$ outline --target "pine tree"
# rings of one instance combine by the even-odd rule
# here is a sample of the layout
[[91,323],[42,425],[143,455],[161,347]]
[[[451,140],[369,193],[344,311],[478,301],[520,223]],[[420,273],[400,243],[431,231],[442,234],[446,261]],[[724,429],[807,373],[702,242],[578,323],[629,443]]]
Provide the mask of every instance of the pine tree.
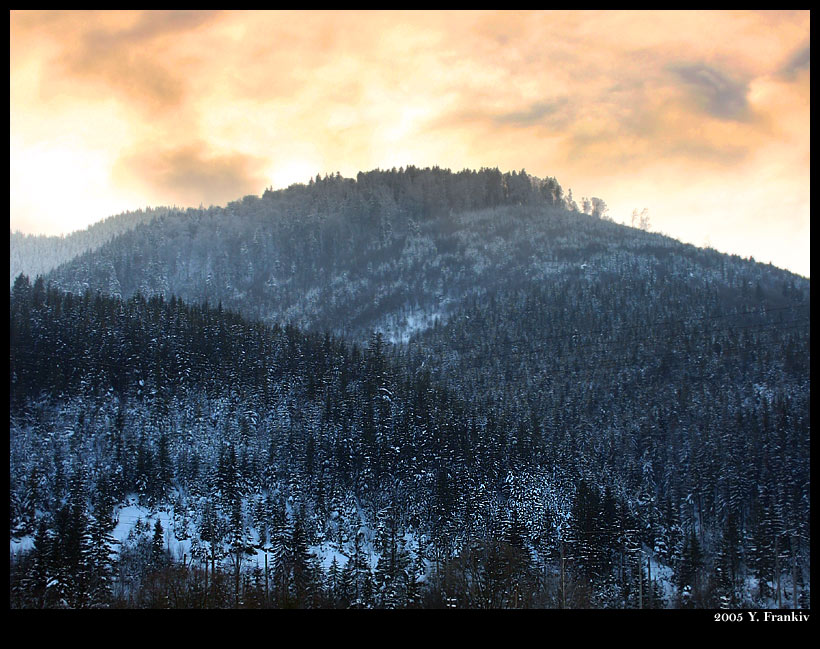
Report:
[[[600,540],[600,515],[601,509],[598,491],[594,485],[589,485],[585,480],[581,480],[578,486],[572,511],[572,554],[576,568],[583,585],[581,592],[582,599],[591,596],[591,588],[600,576],[602,569],[602,550]],[[581,602],[585,607],[589,602]]]
[[116,542],[109,532],[109,516],[99,507],[89,524],[90,560],[89,599],[93,607],[107,607],[112,595],[112,586],[115,570],[115,562],[112,556],[113,552],[112,547]]
[[714,577],[716,593],[721,608],[733,608],[740,604],[737,591],[740,564],[739,541],[739,533],[735,513],[730,513],[724,526],[723,532],[714,564]]
[[677,568],[677,582],[683,607],[689,607],[697,604],[700,595],[699,588],[700,584],[699,580],[703,557],[702,551],[695,531],[692,527],[684,547],[681,561]]
[[327,572],[326,581],[326,588],[331,605],[334,609],[340,605],[342,584],[342,571],[339,566],[336,556],[334,555]]
[[397,608],[403,605],[408,581],[409,556],[405,549],[402,541],[398,535],[398,522],[395,512],[395,506],[390,506],[387,511],[385,520],[383,520],[381,545],[382,553],[379,558],[374,576],[374,586],[378,596],[377,600],[379,605],[384,608]]
[[228,541],[230,545],[231,558],[234,569],[234,600],[235,606],[239,606],[241,568],[244,557],[254,553],[249,533],[245,524],[242,509],[242,500],[236,493],[230,502],[231,512],[230,516]]
[[775,555],[775,546],[774,542],[775,526],[770,502],[765,502],[756,505],[752,520],[752,535],[750,553],[754,572],[758,582],[758,592],[761,603],[765,603],[772,594],[771,583],[774,579]]
[[151,545],[151,564],[154,570],[159,570],[167,564],[168,557],[165,551],[165,532],[158,517],[154,526],[153,535]]
[[42,518],[39,522],[34,538],[34,543],[26,586],[26,590],[34,608],[44,608],[51,605],[51,599],[48,594],[52,587],[53,562],[52,556],[54,541],[46,519]]
[[67,504],[59,510],[55,523],[55,532],[50,571],[53,576],[54,600],[57,607],[84,608],[88,605],[89,567],[89,547],[88,524],[84,508],[76,504]]
[[354,539],[354,549],[344,570],[343,577],[344,589],[348,598],[350,608],[370,608],[372,602],[373,586],[372,574],[369,563],[361,545],[362,532],[358,532]]
[[271,566],[272,580],[280,608],[288,608],[293,605],[290,595],[291,569],[292,561],[289,553],[291,548],[290,531],[285,510],[278,510],[274,515],[271,526]]
[[308,551],[307,542],[302,514],[299,512],[294,514],[292,528],[288,538],[290,545],[287,552],[291,562],[290,568],[291,576],[290,583],[292,595],[298,606],[303,606],[312,587],[313,577],[311,570],[311,556]]

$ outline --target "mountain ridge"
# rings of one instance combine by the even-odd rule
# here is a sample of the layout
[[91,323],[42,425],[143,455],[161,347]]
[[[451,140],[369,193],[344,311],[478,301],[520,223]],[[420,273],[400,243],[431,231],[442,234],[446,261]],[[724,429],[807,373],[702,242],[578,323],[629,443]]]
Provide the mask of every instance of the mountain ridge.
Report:
[[[174,294],[191,301],[211,300],[270,323],[289,322],[366,340],[371,329],[383,330],[391,339],[406,339],[409,329],[445,315],[477,287],[491,287],[515,277],[541,277],[631,249],[658,258],[673,248],[712,267],[720,254],[606,220],[603,200],[584,201],[590,214],[570,209],[577,206],[554,179],[538,180],[524,173],[502,174],[496,170],[454,173],[442,169],[409,170],[360,174],[356,180],[332,176],[257,197],[249,196],[226,207],[170,213],[52,271],[48,278],[67,290],[83,291],[86,287],[112,294]],[[782,281],[798,281],[763,265],[755,272]]]

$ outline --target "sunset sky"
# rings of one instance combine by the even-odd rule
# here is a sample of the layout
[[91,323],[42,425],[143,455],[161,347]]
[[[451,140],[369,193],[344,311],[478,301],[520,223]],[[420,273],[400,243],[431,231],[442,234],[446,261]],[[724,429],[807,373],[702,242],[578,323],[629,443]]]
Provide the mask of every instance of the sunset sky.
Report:
[[605,200],[615,221],[628,222],[633,209],[648,208],[653,229],[692,243],[773,263],[808,277],[810,270],[810,14],[804,12],[40,12],[13,11],[10,17],[10,227],[27,233],[68,233],[110,215],[146,206],[218,204],[336,171],[351,178],[360,170],[412,165],[463,168],[496,167],[555,178],[577,198],[597,196]]

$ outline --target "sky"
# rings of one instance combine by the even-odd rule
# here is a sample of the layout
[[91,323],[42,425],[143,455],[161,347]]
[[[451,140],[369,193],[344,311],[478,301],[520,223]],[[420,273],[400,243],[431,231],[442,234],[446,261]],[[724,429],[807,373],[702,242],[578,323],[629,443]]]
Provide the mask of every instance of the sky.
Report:
[[69,233],[111,215],[148,206],[221,206],[232,200],[334,172],[353,178],[358,171],[411,165],[477,169],[485,166],[555,177],[575,198],[600,196],[615,221],[629,223],[633,210],[648,209],[652,229],[691,243],[753,258],[810,276],[810,16],[808,11],[634,12],[612,11],[406,12],[12,11],[10,15],[10,229],[42,234]]

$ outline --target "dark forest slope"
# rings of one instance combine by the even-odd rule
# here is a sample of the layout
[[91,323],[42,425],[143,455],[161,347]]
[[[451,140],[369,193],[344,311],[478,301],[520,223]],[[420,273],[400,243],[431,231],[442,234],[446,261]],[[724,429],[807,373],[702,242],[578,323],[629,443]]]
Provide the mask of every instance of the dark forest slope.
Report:
[[[262,603],[281,606],[529,606],[808,606],[810,597],[810,281],[785,271],[607,221],[600,200],[581,213],[556,182],[490,170],[462,172],[411,169],[323,179],[215,208],[167,214],[71,261],[33,284],[21,277],[11,291],[11,538],[62,538],[69,520],[110,521],[132,496],[145,508],[174,512],[174,541],[186,552],[236,577],[230,589],[195,591],[228,605],[259,605],[258,590],[240,579],[243,552],[275,554],[278,583]],[[109,598],[145,606],[152,596],[150,538],[123,540]],[[20,602],[27,606],[41,559],[30,551],[18,565]]]

